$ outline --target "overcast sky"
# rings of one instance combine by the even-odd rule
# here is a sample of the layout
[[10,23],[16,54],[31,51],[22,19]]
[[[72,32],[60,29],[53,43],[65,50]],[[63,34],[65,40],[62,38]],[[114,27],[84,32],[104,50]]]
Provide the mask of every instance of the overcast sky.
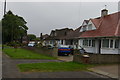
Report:
[[20,16],[25,17],[23,18],[27,21],[27,25],[29,28],[28,33],[31,34],[36,34],[36,36],[39,36],[40,33],[47,34],[45,33],[49,34],[52,29],[57,29],[66,28],[66,27],[75,29],[79,27],[82,24],[83,20],[89,19],[91,18],[95,18],[101,16],[100,10],[105,8],[105,4],[106,5],[108,6],[106,7],[109,11],[109,14],[114,13],[118,11],[118,3],[116,2],[73,2],[75,3],[71,2],[72,3],[68,2],[8,2],[7,5],[7,11],[10,10],[15,14],[19,15]]

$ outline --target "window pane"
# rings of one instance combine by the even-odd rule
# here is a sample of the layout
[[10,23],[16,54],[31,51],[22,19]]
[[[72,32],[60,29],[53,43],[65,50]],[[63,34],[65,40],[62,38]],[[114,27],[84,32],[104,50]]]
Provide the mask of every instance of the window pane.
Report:
[[89,46],[91,46],[91,40],[89,40]]
[[103,39],[102,47],[110,48],[109,47],[109,39]]
[[88,30],[92,30],[92,24],[89,24],[88,29]]
[[119,48],[119,39],[116,39],[115,42],[115,48]]
[[83,44],[84,46],[88,46],[88,40],[83,40]]
[[83,31],[86,31],[86,26],[83,26]]
[[110,48],[113,48],[113,40],[110,40]]
[[86,43],[86,42],[87,41],[83,40],[83,44],[85,47]]
[[95,47],[95,40],[92,40],[92,47]]

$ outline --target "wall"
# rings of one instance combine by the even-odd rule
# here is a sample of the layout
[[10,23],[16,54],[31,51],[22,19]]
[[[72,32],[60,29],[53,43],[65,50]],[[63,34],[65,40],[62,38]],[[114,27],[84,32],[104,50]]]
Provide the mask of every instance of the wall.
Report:
[[34,51],[38,53],[43,54],[48,56],[57,57],[58,55],[58,48],[49,49],[46,47],[37,48],[35,47],[27,47],[24,49],[30,49],[28,50]]
[[[88,59],[88,63],[95,63],[99,64],[108,63],[120,63],[120,54],[115,54],[117,55],[113,54],[89,54],[90,57]],[[83,56],[81,54],[77,55],[75,54],[73,58],[73,61],[75,62],[86,63],[82,60],[84,60]]]
[[96,48],[94,47],[84,47],[85,51],[91,53],[96,53]]
[[120,54],[118,51],[118,49],[114,49],[106,48],[102,48],[101,50],[101,54]]

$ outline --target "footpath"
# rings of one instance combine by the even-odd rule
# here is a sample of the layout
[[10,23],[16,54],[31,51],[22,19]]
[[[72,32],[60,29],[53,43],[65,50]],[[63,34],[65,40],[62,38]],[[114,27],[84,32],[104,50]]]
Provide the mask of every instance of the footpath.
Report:
[[119,65],[117,64],[113,64],[111,65],[107,65],[97,66],[89,69],[89,70],[94,72],[100,74],[107,76],[111,78],[115,78],[120,79],[120,71],[119,73],[120,69],[120,63]]

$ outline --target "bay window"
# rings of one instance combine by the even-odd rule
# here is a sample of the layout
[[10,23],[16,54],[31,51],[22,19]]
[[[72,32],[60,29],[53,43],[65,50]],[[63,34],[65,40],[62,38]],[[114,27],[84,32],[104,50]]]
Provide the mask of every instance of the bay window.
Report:
[[112,49],[116,48],[119,48],[119,39],[103,39],[102,42],[102,47],[105,48],[114,48]]

